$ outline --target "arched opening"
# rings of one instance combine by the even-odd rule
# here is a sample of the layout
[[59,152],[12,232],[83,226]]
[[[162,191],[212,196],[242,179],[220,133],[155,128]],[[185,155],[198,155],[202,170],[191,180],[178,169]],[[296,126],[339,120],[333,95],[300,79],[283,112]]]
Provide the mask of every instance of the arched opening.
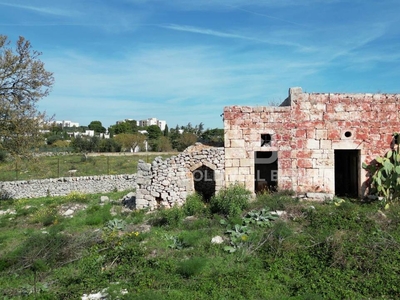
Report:
[[192,171],[194,183],[194,188],[197,193],[201,195],[204,199],[204,200],[208,202],[215,193],[215,189],[216,187],[214,170],[204,165],[203,165]]

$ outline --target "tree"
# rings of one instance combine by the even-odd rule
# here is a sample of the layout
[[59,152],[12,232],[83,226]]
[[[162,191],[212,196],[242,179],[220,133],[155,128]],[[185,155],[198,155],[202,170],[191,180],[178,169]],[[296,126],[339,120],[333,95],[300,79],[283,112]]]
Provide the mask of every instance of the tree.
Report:
[[224,142],[224,129],[215,128],[213,129],[208,129],[203,132],[200,136],[200,141],[205,144],[208,144],[216,146],[223,146]]
[[166,137],[168,137],[169,134],[169,130],[168,125],[166,125],[164,130],[163,135]]
[[13,155],[21,155],[30,156],[31,149],[37,146],[43,141],[40,129],[47,117],[44,113],[37,110],[37,102],[48,95],[52,86],[54,81],[53,74],[45,70],[44,64],[39,58],[41,53],[33,50],[29,41],[22,37],[19,37],[14,50],[11,46],[7,36],[0,35],[0,149],[6,150]]
[[148,136],[149,140],[157,140],[162,134],[162,132],[160,128],[156,125],[151,125],[147,127]]
[[88,126],[88,127],[90,130],[94,130],[95,133],[104,133],[106,132],[106,128],[102,126],[102,125],[101,121],[91,121],[91,122]]
[[121,145],[123,151],[128,151],[132,149],[133,150],[138,146],[142,146],[145,140],[145,136],[139,133],[133,134],[123,133],[116,136],[114,137],[115,141]]
[[172,147],[170,140],[166,137],[165,136],[161,136],[160,138],[155,141],[154,142],[152,146],[153,147],[152,149],[153,151],[162,152],[168,152],[173,150]]
[[194,133],[185,132],[180,136],[178,146],[178,151],[182,151],[186,149],[188,147],[196,143],[198,138],[197,137]]

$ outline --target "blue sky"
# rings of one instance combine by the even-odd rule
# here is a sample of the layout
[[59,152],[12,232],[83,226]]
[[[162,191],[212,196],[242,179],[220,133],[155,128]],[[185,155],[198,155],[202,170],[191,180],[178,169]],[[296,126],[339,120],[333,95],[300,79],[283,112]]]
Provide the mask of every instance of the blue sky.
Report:
[[6,34],[14,43],[20,35],[31,41],[34,49],[43,52],[41,58],[48,71],[54,72],[55,82],[51,95],[39,101],[39,108],[59,120],[70,120],[87,126],[92,120],[100,120],[106,128],[122,118],[145,119],[153,117],[167,121],[169,126],[204,123],[206,128],[223,128],[221,114],[224,106],[235,105],[261,106],[280,103],[286,98],[289,87],[300,86],[307,92],[339,92],[400,93],[400,1],[396,0],[263,0],[163,0],[0,0],[0,34]]

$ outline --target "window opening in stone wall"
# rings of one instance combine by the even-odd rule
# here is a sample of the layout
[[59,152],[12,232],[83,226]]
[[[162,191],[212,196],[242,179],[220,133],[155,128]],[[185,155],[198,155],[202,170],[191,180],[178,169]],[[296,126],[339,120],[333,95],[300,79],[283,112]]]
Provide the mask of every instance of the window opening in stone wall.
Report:
[[205,201],[208,202],[215,193],[216,186],[214,170],[204,165],[203,165],[193,171],[192,174],[193,174],[194,186],[195,191],[202,196]]
[[271,134],[261,134],[261,147],[266,146],[271,146],[271,141],[272,139]]
[[335,186],[335,195],[343,197],[350,197],[357,198],[360,184],[359,182],[360,174],[360,150],[334,150],[334,154]]
[[350,136],[351,138],[352,134],[350,131],[346,131],[344,135],[345,135],[345,137],[349,138]]
[[267,191],[276,191],[278,182],[278,151],[256,151],[255,154],[255,193],[259,193]]

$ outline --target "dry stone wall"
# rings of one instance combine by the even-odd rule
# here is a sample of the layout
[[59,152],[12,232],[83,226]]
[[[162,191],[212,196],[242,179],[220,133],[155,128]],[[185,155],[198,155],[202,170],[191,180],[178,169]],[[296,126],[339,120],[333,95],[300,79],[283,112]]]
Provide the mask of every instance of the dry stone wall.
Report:
[[111,192],[116,190],[120,191],[132,189],[136,188],[136,174],[132,175],[113,175],[95,176],[73,177],[68,177],[49,179],[40,180],[18,181],[0,182],[0,192],[14,199],[44,197],[49,195],[52,196],[62,196],[74,191],[85,193],[96,193]]
[[185,201],[187,196],[196,191],[203,195],[207,199],[224,187],[224,171],[225,165],[224,152],[224,148],[220,147],[210,147],[198,143],[188,148],[179,155],[164,160],[160,157],[157,158],[150,164],[140,161],[138,165],[137,181],[138,187],[136,191],[136,208],[139,209],[145,208],[154,209],[158,207],[171,207],[175,205],[182,205]]

